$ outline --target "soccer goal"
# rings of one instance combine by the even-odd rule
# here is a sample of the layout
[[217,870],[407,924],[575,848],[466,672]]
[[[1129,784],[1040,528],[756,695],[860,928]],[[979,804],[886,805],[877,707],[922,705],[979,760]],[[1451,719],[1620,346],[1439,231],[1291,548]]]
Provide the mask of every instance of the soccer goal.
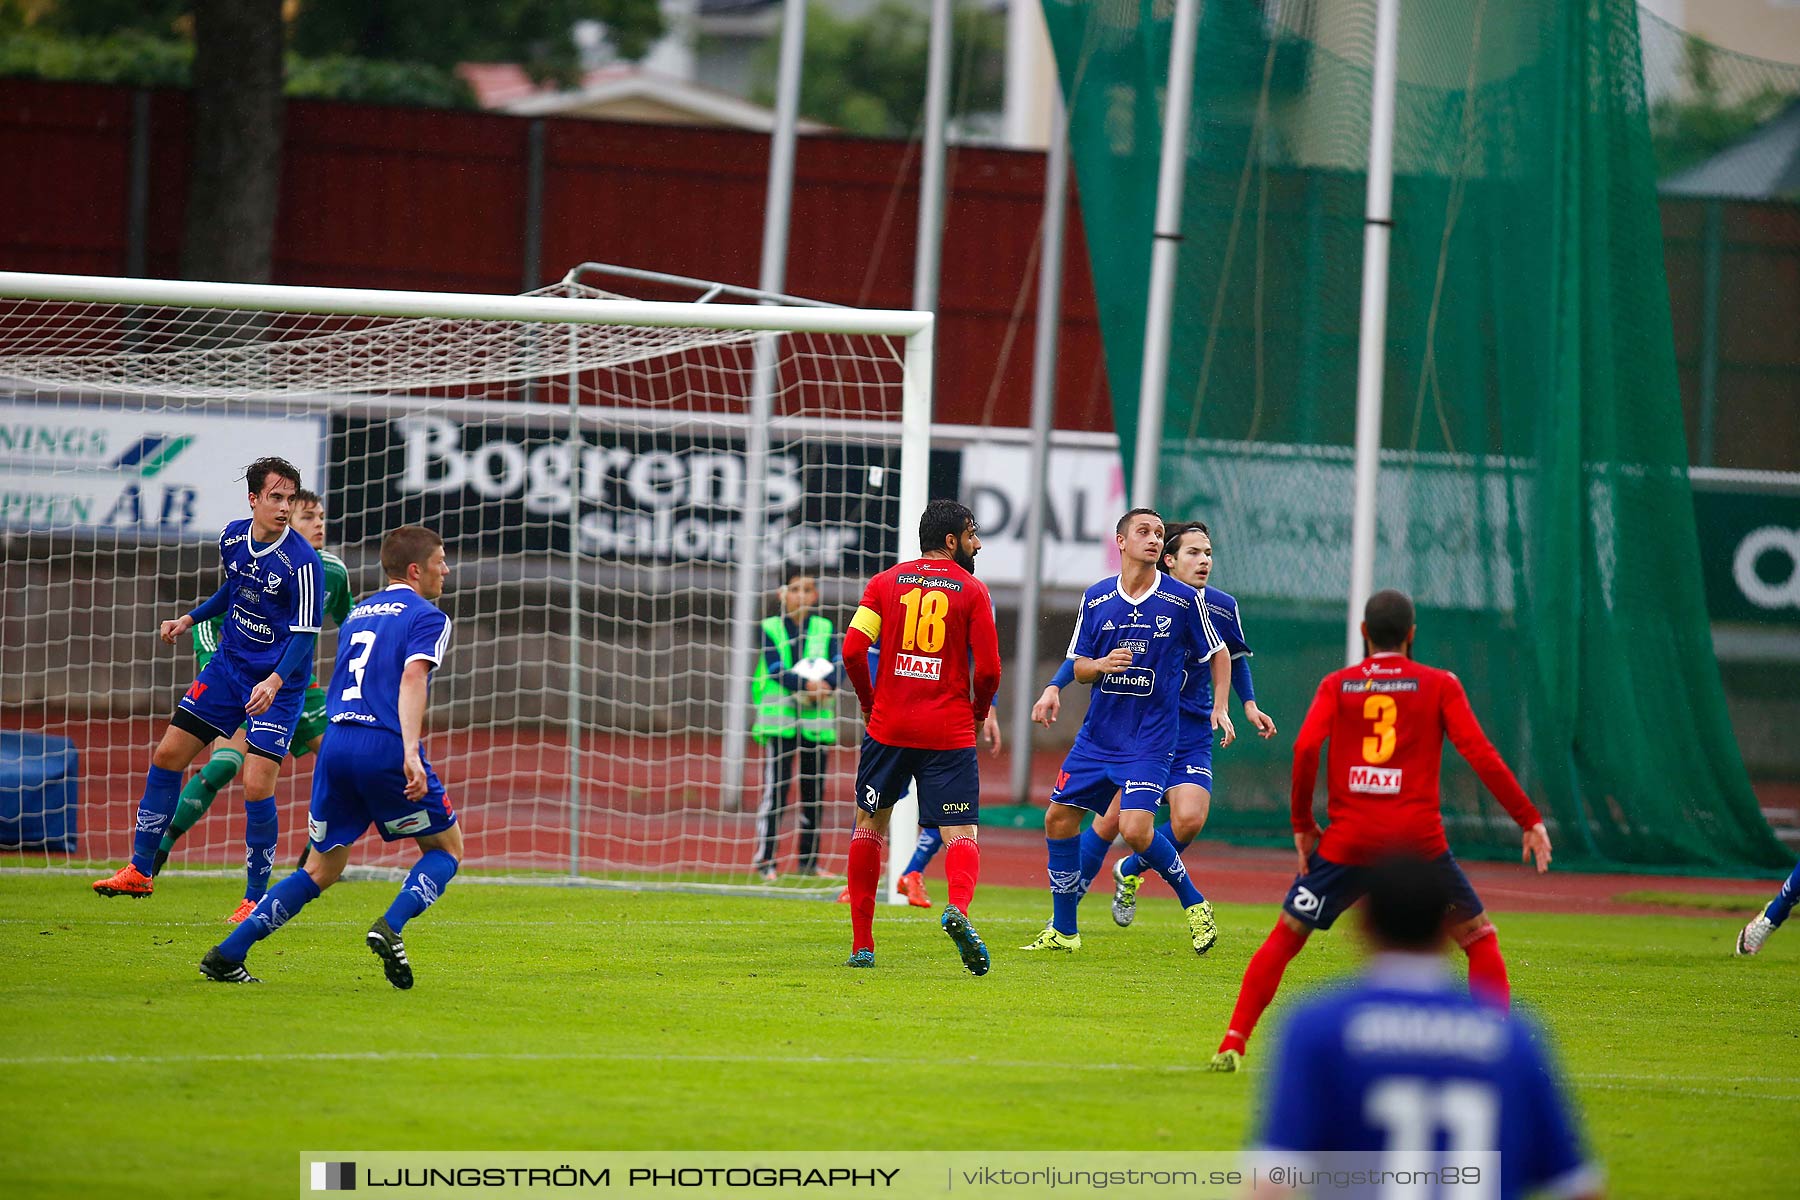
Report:
[[[587,285],[573,272],[566,282],[523,297],[0,274],[0,511],[6,594],[0,688],[20,777],[15,824],[0,811],[0,850],[27,866],[114,862],[126,857],[148,757],[195,665],[191,645],[163,646],[156,623],[185,611],[218,586],[218,529],[246,512],[243,464],[268,453],[289,458],[327,505],[326,545],[346,561],[357,596],[382,585],[377,549],[386,530],[420,522],[444,535],[453,571],[444,602],[456,632],[433,689],[427,746],[464,824],[469,864],[507,877],[748,888],[763,754],[751,732],[750,688],[761,620],[776,613],[779,578],[795,564],[818,579],[821,611],[841,632],[867,578],[908,552],[927,491],[932,340],[930,314],[730,300],[715,287],[700,303],[634,299]],[[241,870],[244,827],[241,789],[235,783],[173,853],[170,870]],[[828,753],[822,866],[843,869],[855,751],[854,696],[838,693],[839,745]],[[312,759],[283,766],[281,855],[290,861],[302,848]],[[367,838],[357,863],[398,866],[411,848]],[[789,807],[777,863],[791,873],[797,812]],[[836,884],[816,878],[775,886],[835,894]],[[320,675],[328,674],[335,635],[320,638]]]

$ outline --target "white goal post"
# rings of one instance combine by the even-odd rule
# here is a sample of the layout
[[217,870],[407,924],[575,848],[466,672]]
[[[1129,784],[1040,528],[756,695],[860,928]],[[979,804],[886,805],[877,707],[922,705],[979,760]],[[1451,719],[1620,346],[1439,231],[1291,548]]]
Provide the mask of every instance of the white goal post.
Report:
[[[525,297],[0,273],[0,528],[8,593],[30,597],[6,612],[0,684],[26,759],[74,751],[76,777],[40,788],[40,825],[24,812],[12,845],[0,795],[0,846],[28,865],[121,860],[153,741],[193,669],[191,650],[155,641],[156,620],[183,612],[216,587],[219,520],[243,515],[242,465],[267,452],[288,456],[327,503],[327,546],[346,559],[355,595],[380,583],[374,552],[386,527],[414,521],[442,528],[454,569],[446,601],[457,635],[433,695],[433,749],[465,824],[470,864],[510,877],[708,888],[749,886],[758,828],[756,768],[769,760],[750,736],[758,622],[776,612],[776,576],[794,565],[819,578],[822,610],[842,630],[867,576],[912,553],[929,486],[932,314],[777,303],[685,303],[632,299],[569,280]],[[828,772],[817,866],[836,871],[844,861],[856,724],[846,686]],[[231,871],[242,850],[242,790],[228,791],[174,852],[171,869]],[[284,856],[300,848],[311,761],[290,758],[279,791]],[[796,788],[776,848],[786,875],[798,853]],[[914,817],[896,813],[892,860],[903,862]],[[835,885],[784,879],[782,891],[835,895]],[[357,856],[384,866],[401,860],[377,841]],[[321,639],[320,677],[329,672],[330,635]]]

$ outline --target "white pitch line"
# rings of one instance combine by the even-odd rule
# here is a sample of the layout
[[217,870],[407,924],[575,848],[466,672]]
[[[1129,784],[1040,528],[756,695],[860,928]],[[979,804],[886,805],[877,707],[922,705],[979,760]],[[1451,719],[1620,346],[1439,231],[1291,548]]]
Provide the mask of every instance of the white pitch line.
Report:
[[[0,925],[21,925],[28,928],[56,928],[75,935],[84,927],[198,928],[225,928],[225,918],[198,918],[188,921],[135,921],[128,919],[59,918],[46,921],[42,918],[0,918]],[[574,916],[560,921],[465,921],[455,918],[431,919],[431,928],[566,928],[572,925],[593,925],[597,922],[587,916]],[[709,918],[681,919],[653,918],[646,921],[630,917],[633,928],[649,925],[664,925],[671,928],[702,927],[742,927],[769,928],[769,921],[719,921]],[[783,925],[804,925],[808,927],[836,927],[843,924],[842,912],[822,913],[803,919],[783,918]],[[1036,918],[996,918],[982,923],[984,927],[1043,928],[1045,923]],[[363,921],[307,918],[303,925],[307,928],[365,928]]]
[[[1206,1063],[1139,1064],[989,1060],[973,1056],[957,1058],[914,1058],[869,1056],[698,1054],[603,1052],[364,1051],[221,1054],[112,1055],[54,1055],[2,1057],[0,1067],[63,1066],[175,1065],[205,1063],[266,1063],[329,1062],[366,1063],[426,1061],[484,1062],[587,1062],[596,1061],[805,1066],[867,1066],[936,1068],[973,1065],[996,1069],[1035,1071],[1140,1072],[1175,1074],[1208,1073]],[[1578,1084],[1601,1090],[1629,1091],[1644,1083],[1693,1095],[1798,1101],[1800,1094],[1749,1092],[1719,1086],[1703,1087],[1672,1085],[1668,1074],[1575,1073],[1569,1077]],[[1792,1078],[1764,1076],[1696,1077],[1716,1085],[1778,1083],[1793,1083]],[[1247,1066],[1239,1070],[1249,1074],[1256,1069]]]
[[369,1051],[365,1052],[316,1052],[225,1054],[111,1055],[24,1056],[0,1058],[0,1067],[65,1066],[173,1065],[199,1063],[385,1062],[418,1061],[582,1062],[597,1061],[807,1066],[841,1066],[864,1065],[938,1068],[970,1065],[1015,1070],[1179,1073],[1207,1071],[1206,1064],[1160,1064],[1128,1067],[1117,1063],[1080,1063],[986,1060],[973,1056],[958,1058],[916,1058],[849,1056],[627,1053],[623,1052],[584,1052],[556,1053],[455,1051]]
[[[1783,1101],[1800,1100],[1800,1093],[1772,1093],[1734,1089],[1679,1086],[1658,1083],[1655,1089],[1659,1091],[1671,1091],[1695,1096]],[[1627,1091],[1643,1090],[1645,1085],[1628,1085],[1619,1083],[1589,1082],[1582,1076],[1575,1076],[1576,1081],[1584,1087],[1596,1090]]]

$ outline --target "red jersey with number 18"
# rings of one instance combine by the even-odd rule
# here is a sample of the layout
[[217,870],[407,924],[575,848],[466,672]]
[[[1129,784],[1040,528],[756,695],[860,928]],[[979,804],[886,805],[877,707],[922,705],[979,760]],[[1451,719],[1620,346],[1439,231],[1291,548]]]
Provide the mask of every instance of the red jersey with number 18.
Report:
[[[920,749],[956,749],[975,746],[975,724],[985,718],[1000,677],[1000,656],[991,600],[985,585],[948,558],[920,558],[884,571],[870,580],[846,636],[843,652],[846,669],[867,717],[867,734],[884,745]],[[866,650],[879,638],[880,658],[875,681],[869,677]]]
[[1395,653],[1380,653],[1324,677],[1296,739],[1290,794],[1292,827],[1298,833],[1315,829],[1312,800],[1321,746],[1329,738],[1327,785],[1329,822],[1318,852],[1337,864],[1365,864],[1391,854],[1410,853],[1431,859],[1447,852],[1440,805],[1439,784],[1443,741],[1446,735],[1521,828],[1528,830],[1542,818],[1481,728],[1456,675]]

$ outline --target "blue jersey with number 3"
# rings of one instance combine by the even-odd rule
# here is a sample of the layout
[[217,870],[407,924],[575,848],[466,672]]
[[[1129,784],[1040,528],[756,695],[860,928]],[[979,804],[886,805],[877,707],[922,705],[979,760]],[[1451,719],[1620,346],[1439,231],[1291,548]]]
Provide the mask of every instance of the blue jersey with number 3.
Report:
[[385,730],[402,737],[398,706],[400,686],[406,666],[417,658],[439,666],[448,648],[451,634],[448,616],[405,584],[395,584],[358,602],[340,628],[335,664],[327,698],[327,712],[330,723]]
[[1569,1113],[1568,1102],[1530,1025],[1472,999],[1437,961],[1405,956],[1377,960],[1365,981],[1302,1006],[1293,1014],[1278,1050],[1259,1143],[1265,1150],[1299,1153],[1357,1151],[1385,1154],[1424,1170],[1421,1157],[1463,1151],[1500,1151],[1500,1181],[1477,1188],[1450,1187],[1431,1195],[1483,1194],[1506,1200],[1546,1188],[1565,1195],[1590,1176]]

